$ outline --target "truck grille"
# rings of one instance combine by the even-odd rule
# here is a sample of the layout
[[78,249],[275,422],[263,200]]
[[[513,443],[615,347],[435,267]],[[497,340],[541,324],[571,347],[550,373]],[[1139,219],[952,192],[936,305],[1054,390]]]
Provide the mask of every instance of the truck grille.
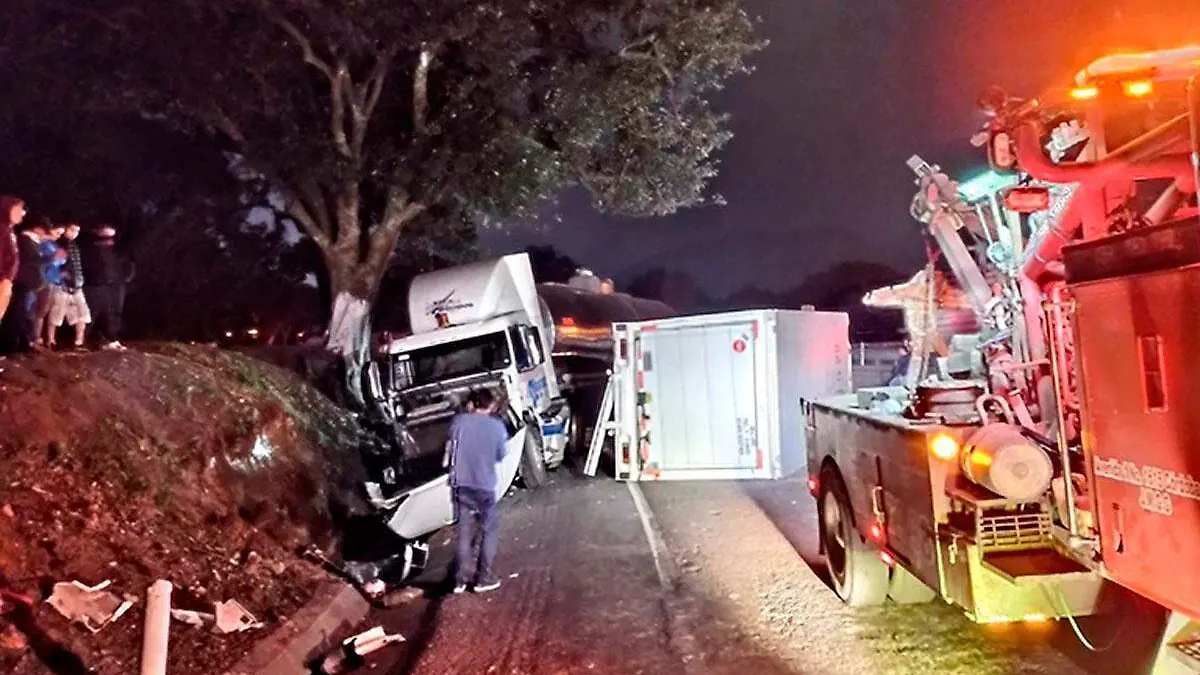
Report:
[[981,516],[977,522],[977,541],[983,551],[1006,551],[1042,548],[1048,545],[1050,539],[1051,523],[1049,513],[1028,513]]

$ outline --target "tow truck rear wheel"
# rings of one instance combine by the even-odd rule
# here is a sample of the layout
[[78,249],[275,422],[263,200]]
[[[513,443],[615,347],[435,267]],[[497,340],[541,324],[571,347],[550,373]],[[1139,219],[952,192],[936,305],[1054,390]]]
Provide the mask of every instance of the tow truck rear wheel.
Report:
[[523,485],[529,489],[538,489],[546,483],[547,477],[543,448],[543,443],[540,431],[535,425],[528,425],[519,468],[519,477]]
[[852,512],[844,485],[835,471],[825,469],[821,476],[821,488],[819,502],[819,522],[821,541],[827,568],[836,593],[847,605],[858,607],[878,605],[885,602],[889,589],[889,569],[865,543],[854,525]]

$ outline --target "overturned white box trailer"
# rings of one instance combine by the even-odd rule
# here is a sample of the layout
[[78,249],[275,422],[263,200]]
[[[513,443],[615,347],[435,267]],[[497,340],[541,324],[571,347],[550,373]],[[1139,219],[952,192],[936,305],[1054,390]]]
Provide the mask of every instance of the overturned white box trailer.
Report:
[[805,431],[800,399],[850,392],[849,320],[846,313],[772,310],[751,310],[614,325],[614,365],[612,389],[615,468],[618,480],[778,479],[806,468]]

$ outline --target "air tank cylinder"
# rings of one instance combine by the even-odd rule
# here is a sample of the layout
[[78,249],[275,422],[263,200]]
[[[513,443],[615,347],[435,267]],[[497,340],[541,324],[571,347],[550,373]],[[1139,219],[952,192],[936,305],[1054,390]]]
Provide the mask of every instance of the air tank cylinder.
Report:
[[964,475],[974,483],[1008,499],[1027,501],[1037,500],[1049,489],[1053,475],[1053,466],[1044,450],[1029,440],[1013,425],[1002,423],[993,423],[981,427],[968,438],[961,453],[961,467]]

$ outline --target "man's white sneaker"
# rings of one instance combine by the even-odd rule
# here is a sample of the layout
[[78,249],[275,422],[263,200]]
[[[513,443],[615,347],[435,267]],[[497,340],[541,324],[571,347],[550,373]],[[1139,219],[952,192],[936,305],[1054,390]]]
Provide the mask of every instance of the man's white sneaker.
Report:
[[498,580],[493,582],[477,585],[473,588],[475,593],[484,593],[498,589],[502,585]]
[[455,594],[463,594],[468,590],[468,586],[465,584],[459,584],[454,587],[453,592]]

